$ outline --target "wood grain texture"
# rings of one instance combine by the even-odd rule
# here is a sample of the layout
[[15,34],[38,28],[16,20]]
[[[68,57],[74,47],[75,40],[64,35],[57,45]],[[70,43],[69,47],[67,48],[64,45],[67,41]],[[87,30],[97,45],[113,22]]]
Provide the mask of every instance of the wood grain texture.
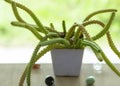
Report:
[[[102,68],[102,72],[100,73],[99,73],[95,70],[94,69],[92,64],[83,64],[82,66],[81,73],[79,77],[58,77],[54,76],[54,74],[52,68],[52,64],[42,64],[40,69],[32,70],[32,85],[30,86],[46,86],[44,82],[46,76],[48,75],[52,75],[55,79],[55,86],[86,86],[86,82],[85,81],[87,77],[91,75],[96,77],[95,85],[93,86],[119,86],[120,84],[120,77],[119,77],[114,73],[113,73],[107,65],[103,64]],[[18,86],[19,79],[21,75],[22,71],[23,73],[24,67],[27,65],[25,64],[0,64],[0,86]],[[116,64],[116,67],[120,68],[120,64]],[[26,86],[26,85],[27,84],[23,85]]]

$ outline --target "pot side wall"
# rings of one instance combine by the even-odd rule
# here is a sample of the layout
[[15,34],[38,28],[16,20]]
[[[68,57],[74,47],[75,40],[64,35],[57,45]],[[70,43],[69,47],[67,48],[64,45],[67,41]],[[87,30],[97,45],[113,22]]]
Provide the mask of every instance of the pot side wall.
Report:
[[83,54],[84,49],[54,49],[52,50],[51,51],[52,61],[54,73],[56,76],[79,76],[80,75],[80,71],[82,62]]

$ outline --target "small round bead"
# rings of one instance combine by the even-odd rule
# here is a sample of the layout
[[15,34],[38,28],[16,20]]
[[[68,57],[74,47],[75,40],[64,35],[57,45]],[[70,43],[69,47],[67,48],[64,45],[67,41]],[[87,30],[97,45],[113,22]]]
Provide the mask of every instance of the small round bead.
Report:
[[45,79],[45,82],[47,86],[52,86],[54,83],[54,78],[52,76],[48,75]]
[[88,78],[87,76],[86,82],[87,86],[90,86],[94,84],[95,82],[95,77],[93,76],[89,76]]

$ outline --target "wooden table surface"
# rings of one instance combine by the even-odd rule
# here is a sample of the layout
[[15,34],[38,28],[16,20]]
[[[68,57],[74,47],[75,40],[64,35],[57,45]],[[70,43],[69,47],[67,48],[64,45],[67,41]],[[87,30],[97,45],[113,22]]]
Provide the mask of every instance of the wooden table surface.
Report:
[[[55,77],[53,73],[52,65],[50,64],[41,64],[41,68],[40,69],[36,69],[35,71],[35,68],[32,72],[32,85],[30,86],[46,86],[44,82],[46,76],[48,75],[52,75],[55,79],[55,86],[86,86],[86,82],[85,81],[87,77],[91,75],[95,77],[96,80],[94,86],[120,86],[120,77],[119,77],[114,73],[113,73],[107,65],[103,64],[102,63],[102,68],[101,73],[97,72],[93,67],[93,64],[83,64],[82,66],[81,73],[79,77]],[[21,75],[22,71],[23,73],[24,67],[27,65],[25,64],[0,64],[0,86],[18,86],[19,79]],[[116,64],[116,67],[120,68],[120,64]],[[23,85],[26,86],[26,85],[27,84]]]

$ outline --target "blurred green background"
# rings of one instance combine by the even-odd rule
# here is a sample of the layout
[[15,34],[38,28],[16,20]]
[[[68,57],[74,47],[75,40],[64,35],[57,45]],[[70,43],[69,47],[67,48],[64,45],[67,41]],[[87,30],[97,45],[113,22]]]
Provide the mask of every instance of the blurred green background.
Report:
[[[120,0],[15,0],[13,1],[17,1],[25,5],[33,11],[40,20],[41,21],[43,25],[48,26],[52,22],[55,26],[56,29],[61,30],[61,21],[64,20],[66,21],[67,27],[68,29],[74,22],[81,23],[83,20],[88,14],[98,10],[104,9],[111,8],[117,9],[118,11],[111,27],[111,33],[113,38],[116,43],[120,43],[119,41],[120,35]],[[30,31],[26,30],[27,29],[15,27],[10,24],[10,22],[16,20],[14,16],[10,5],[3,0],[0,0],[0,46],[22,46],[24,45],[31,46],[35,44],[36,44],[37,40]],[[97,19],[102,21],[106,23],[109,19],[110,15],[110,13],[104,13],[106,14],[101,14],[95,17],[94,19]],[[89,26],[87,30],[93,35],[98,32],[99,32],[101,28],[99,26],[95,25],[91,26]],[[21,9],[20,12],[21,15],[27,22],[34,23],[30,16],[23,11]],[[98,41],[99,42],[103,45],[105,41],[100,41],[103,39],[105,39],[105,37],[102,38],[102,39]]]

